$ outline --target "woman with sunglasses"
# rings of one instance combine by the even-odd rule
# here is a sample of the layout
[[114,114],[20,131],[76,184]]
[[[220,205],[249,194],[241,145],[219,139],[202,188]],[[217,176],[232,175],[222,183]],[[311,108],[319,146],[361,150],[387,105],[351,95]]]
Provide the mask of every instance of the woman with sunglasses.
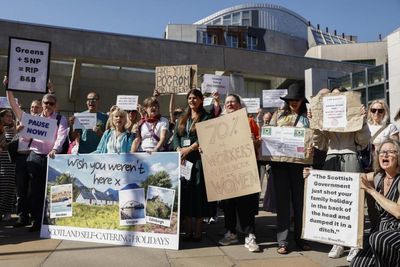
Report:
[[361,187],[365,192],[376,200],[376,206],[379,212],[380,222],[371,234],[367,242],[364,242],[364,247],[355,257],[349,266],[400,266],[400,152],[400,146],[399,142],[391,139],[387,139],[381,143],[376,152],[377,157],[374,160],[374,175],[369,176],[364,173],[361,177]]

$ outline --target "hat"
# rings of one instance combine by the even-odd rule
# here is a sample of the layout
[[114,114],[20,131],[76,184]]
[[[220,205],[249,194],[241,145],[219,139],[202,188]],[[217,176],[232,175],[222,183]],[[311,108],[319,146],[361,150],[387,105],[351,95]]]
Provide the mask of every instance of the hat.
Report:
[[305,97],[305,88],[299,84],[297,83],[293,83],[295,84],[291,84],[288,88],[288,92],[286,96],[282,97],[279,98],[283,100],[285,101],[294,100],[295,100],[299,99],[304,101],[305,103],[309,103],[307,99]]

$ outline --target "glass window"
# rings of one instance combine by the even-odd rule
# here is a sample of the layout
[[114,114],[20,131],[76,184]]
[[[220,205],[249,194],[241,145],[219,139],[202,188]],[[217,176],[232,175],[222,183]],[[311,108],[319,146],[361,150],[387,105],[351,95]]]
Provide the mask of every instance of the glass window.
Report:
[[367,70],[368,76],[368,84],[374,84],[382,82],[384,82],[384,76],[383,65],[373,68],[371,68]]
[[225,16],[223,18],[223,25],[231,25],[231,15],[230,14]]
[[242,14],[242,26],[251,26],[250,23],[251,20],[250,15],[250,11],[243,11]]
[[327,44],[334,44],[334,43],[329,34],[325,33],[323,33],[323,35]]
[[353,90],[356,92],[360,92],[361,94],[361,104],[363,104],[367,107],[368,106],[366,102],[366,90],[365,88],[363,89],[357,90]]
[[228,34],[227,37],[227,46],[235,48],[238,48],[238,37],[239,36],[235,35]]
[[370,101],[378,99],[383,99],[385,98],[384,85],[382,84],[374,86],[371,87],[368,87],[368,100]]
[[362,72],[354,73],[353,74],[353,88],[364,87],[366,86],[365,76],[365,72],[363,70]]
[[246,36],[246,38],[247,48],[251,50],[257,50],[257,45],[258,41],[256,37],[252,36]]
[[233,13],[232,16],[232,25],[240,25],[240,12],[235,12],[237,13]]
[[211,23],[214,25],[221,25],[221,18],[218,18],[216,19]]
[[315,40],[318,46],[318,44],[325,44],[325,42],[322,37],[321,33],[318,31],[313,31],[313,35]]

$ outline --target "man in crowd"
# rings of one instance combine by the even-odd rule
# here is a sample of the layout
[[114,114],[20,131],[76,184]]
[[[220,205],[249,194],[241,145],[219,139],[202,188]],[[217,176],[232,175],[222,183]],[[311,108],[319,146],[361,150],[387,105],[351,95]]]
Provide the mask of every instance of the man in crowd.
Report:
[[80,137],[79,148],[78,153],[90,153],[96,150],[97,147],[105,130],[105,127],[108,119],[107,115],[103,113],[98,111],[100,97],[98,93],[94,92],[91,92],[87,95],[86,102],[88,110],[83,112],[96,113],[97,115],[97,121],[96,125],[93,129],[89,130],[86,129],[82,130],[78,130]]

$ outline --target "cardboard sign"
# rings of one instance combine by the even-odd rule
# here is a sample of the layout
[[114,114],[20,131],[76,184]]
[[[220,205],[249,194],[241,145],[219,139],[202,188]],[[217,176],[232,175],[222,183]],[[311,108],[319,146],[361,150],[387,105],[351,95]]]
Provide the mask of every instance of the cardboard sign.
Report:
[[50,56],[51,42],[32,40],[10,37],[9,42],[8,67],[8,71],[7,75],[8,79],[7,90],[22,91],[37,93],[46,93],[49,74],[50,60]]
[[355,132],[361,129],[363,124],[364,119],[361,113],[361,99],[360,101],[361,94],[358,92],[351,91],[349,92],[344,92],[339,94],[335,93],[332,93],[317,95],[311,99],[311,105],[312,117],[310,121],[310,128],[335,132]]
[[25,127],[20,131],[20,136],[26,138],[31,139],[31,138],[44,141],[49,140],[54,140],[57,129],[57,119],[51,119],[39,116],[35,116],[22,112],[21,124]]
[[260,99],[258,98],[242,98],[242,100],[246,107],[247,112],[250,113],[258,113],[258,111],[260,107]]
[[117,97],[117,101],[116,105],[121,109],[126,110],[137,110],[138,98],[138,96],[136,95],[118,95]]
[[276,108],[274,107],[281,108],[284,103],[284,102],[280,97],[287,95],[287,89],[272,89],[268,90],[264,90],[262,91],[263,95],[263,107],[266,108]]
[[205,93],[210,93],[217,92],[220,94],[228,94],[226,93],[230,91],[230,77],[228,76],[223,76],[207,74],[204,74],[203,78],[203,82],[201,86],[202,91],[203,95]]
[[175,66],[164,66],[156,67],[155,80],[155,89],[159,91],[160,94],[172,93],[176,94],[185,93],[191,89],[197,87],[197,65],[177,65]]
[[307,179],[305,184],[302,238],[323,243],[352,247],[362,248],[363,243],[364,197],[364,191],[360,189],[360,173],[334,172],[311,170],[311,173]]
[[201,122],[196,124],[197,133],[202,151],[201,155],[204,173],[208,201],[214,201],[236,197],[259,192],[261,191],[253,141],[251,137],[250,127],[245,109],[241,109],[232,113],[214,119]]
[[312,147],[313,142],[312,138],[314,133],[311,129],[298,127],[284,127],[264,126],[261,131],[262,145],[260,158],[267,160],[281,162],[289,162],[305,164],[312,164],[313,158],[312,152],[306,148]]
[[[0,108],[6,108],[10,109],[11,107],[8,101],[7,97],[0,97]],[[18,104],[18,100],[19,99],[15,98],[16,103]]]
[[[53,219],[46,213],[41,228],[40,237],[47,238],[92,242],[166,249],[179,249],[179,206],[180,178],[179,172],[180,158],[179,153],[173,152],[161,152],[163,153],[96,154],[66,155],[57,155],[54,159],[48,158],[47,181],[47,192],[52,194],[46,196],[47,202],[51,196],[53,203],[58,201],[67,215],[63,214],[52,206]],[[62,192],[56,196],[54,192]]]
[[74,117],[75,117],[73,128],[76,130],[77,129],[84,129],[91,130],[95,128],[97,123],[97,113],[83,112],[81,113],[74,113]]

